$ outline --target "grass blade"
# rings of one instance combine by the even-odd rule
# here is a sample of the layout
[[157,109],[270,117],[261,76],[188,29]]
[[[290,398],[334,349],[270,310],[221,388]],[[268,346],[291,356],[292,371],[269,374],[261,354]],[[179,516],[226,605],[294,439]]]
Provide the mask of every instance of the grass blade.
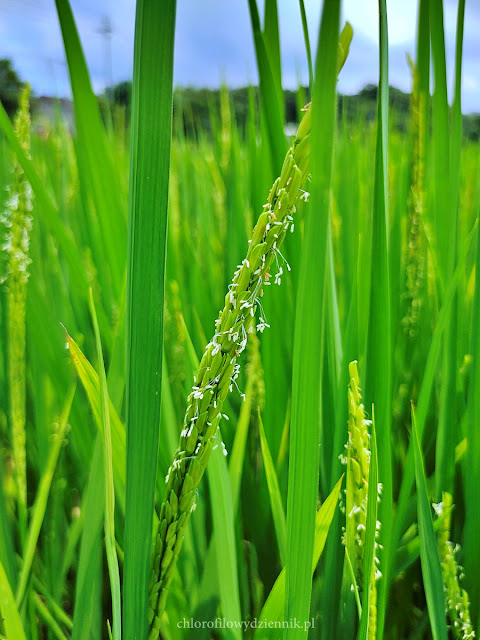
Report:
[[248,0],[255,48],[263,110],[265,114],[265,120],[272,161],[272,167],[275,175],[279,173],[286,149],[286,144],[283,126],[283,95],[278,90],[274,70],[270,61],[264,35],[261,30],[259,13],[256,0]]
[[99,326],[95,309],[92,290],[90,288],[90,308],[94,330],[97,350],[100,387],[100,402],[102,415],[103,431],[104,472],[105,478],[105,510],[104,514],[105,544],[111,591],[113,624],[112,632],[113,640],[121,640],[121,602],[119,569],[115,541],[115,523],[114,519],[115,505],[115,496],[113,474],[112,449],[109,403],[107,384]]
[[464,554],[464,562],[466,578],[466,587],[470,595],[473,624],[478,626],[480,619],[480,584],[478,578],[480,574],[480,555],[478,551],[478,533],[480,529],[480,510],[478,506],[478,488],[480,484],[480,433],[479,429],[480,421],[480,279],[480,242],[477,236],[477,247],[475,267],[476,272],[472,322],[471,327],[471,352],[473,360],[469,396],[467,430],[467,436],[468,442],[466,467],[469,471],[464,474],[465,498],[466,504]]
[[313,70],[313,66],[311,49],[310,42],[307,19],[306,16],[304,0],[299,0],[303,31],[305,43],[305,47],[307,59],[309,74],[309,81],[310,91],[313,87],[314,77]]
[[278,481],[277,475],[266,438],[262,420],[259,411],[259,429],[262,454],[269,493],[276,534],[282,565],[285,564],[286,542],[286,524],[282,498]]
[[[379,0],[380,70],[378,101],[378,123],[376,147],[373,218],[370,300],[365,379],[366,407],[375,404],[379,461],[379,480],[383,483],[382,501],[380,505],[380,519],[382,523],[381,538],[385,550],[383,556],[388,558],[388,548],[392,523],[393,493],[392,484],[391,442],[391,315],[388,238],[388,103],[389,97],[388,74],[388,43],[387,12],[385,0]],[[385,607],[386,598],[385,587],[388,582],[388,564],[384,567],[385,579],[379,583],[379,609]],[[383,628],[379,626],[379,638],[383,638]]]
[[[131,145],[127,300],[127,372],[126,395],[127,417],[127,461],[124,582],[123,605],[125,637],[134,640],[144,640],[147,634],[148,588],[150,573],[154,499],[158,454],[163,339],[164,270],[165,266],[167,213],[172,117],[173,56],[176,9],[176,0],[161,3],[138,0],[136,12]],[[156,59],[152,60],[152,51],[157,53]]]
[[242,404],[236,428],[235,435],[231,452],[229,466],[229,474],[232,493],[232,502],[235,515],[238,508],[242,476],[248,432],[249,432],[251,414],[254,390],[254,373],[250,373],[248,377],[245,389],[245,400]]
[[58,640],[68,640],[67,636],[63,633],[59,625],[39,595],[35,594],[33,599],[34,601],[35,608],[39,615],[45,622],[51,633]]
[[[325,283],[326,279],[327,255],[330,219],[330,201],[334,135],[336,119],[336,90],[340,1],[324,3],[322,15],[316,63],[316,73],[312,104],[312,207],[308,210],[305,222],[304,246],[300,269],[296,308],[292,380],[292,403],[287,514],[287,533],[285,619],[309,620],[311,589],[310,559],[313,551],[314,537],[314,518],[318,489],[320,436],[320,396],[322,386]],[[289,640],[306,637],[306,629],[286,629],[285,637]]]
[[19,640],[26,640],[26,636],[10,585],[7,578],[3,565],[0,562],[0,612],[2,616],[3,622],[8,638]]
[[[66,334],[67,342],[72,359],[83,386],[87,394],[94,418],[100,433],[103,431],[102,415],[102,411],[100,399],[100,383],[98,375],[86,358],[76,343],[67,332]],[[109,412],[111,422],[114,472],[114,476],[116,487],[116,497],[123,512],[125,512],[125,453],[126,449],[125,438],[125,429],[113,405],[110,400]]]
[[85,517],[78,566],[75,596],[72,640],[84,640],[90,637],[94,621],[94,610],[100,590],[98,564],[101,559],[101,533],[104,510],[104,473],[102,452],[103,448],[101,435],[98,434],[94,449],[84,505]]
[[432,632],[434,640],[447,640],[447,631],[445,615],[444,593],[441,568],[428,493],[419,436],[416,424],[415,412],[412,405],[412,434],[415,457],[415,473],[417,489],[417,507],[420,543],[420,554],[423,580]]
[[[335,486],[318,511],[315,520],[315,532],[313,554],[310,570],[312,575],[321,557],[330,527],[338,502],[339,493],[343,480],[343,475]],[[275,621],[281,621],[283,612],[285,592],[285,567],[279,575],[271,591],[259,617],[260,620]],[[264,628],[259,628],[255,634],[256,640],[272,637],[268,630]]]
[[9,582],[12,588],[16,589],[16,581],[18,577],[17,572],[17,562],[14,548],[12,528],[7,509],[6,498],[4,490],[4,466],[3,459],[0,463],[0,562],[4,567]]
[[37,548],[38,539],[44,518],[49,494],[60,451],[64,443],[64,439],[68,425],[68,420],[72,403],[75,393],[75,386],[73,386],[67,396],[60,420],[58,428],[54,434],[54,437],[47,462],[39,486],[32,512],[32,516],[26,540],[22,566],[16,596],[17,605],[20,609],[25,594],[31,568]]
[[430,0],[430,31],[434,77],[434,90],[432,104],[432,157],[435,185],[432,205],[435,217],[434,224],[438,255],[445,257],[439,265],[444,280],[451,269],[452,255],[455,245],[452,241],[454,227],[450,227],[450,223],[454,222],[453,213],[448,210],[450,200],[449,193],[449,136],[444,134],[449,128],[446,74],[446,62],[443,11],[443,0]]
[[[445,132],[449,126],[449,108],[447,95],[446,56],[443,17],[443,2],[434,0],[430,5],[432,52],[435,86],[433,98],[432,123],[432,143],[434,152],[432,158],[434,187],[432,195],[437,227],[437,244],[438,256],[442,258],[438,267],[445,281],[454,271],[457,254],[457,245],[458,231],[457,226],[459,158],[461,139],[461,117],[459,99],[461,72],[461,50],[456,52],[456,105],[452,113],[452,123],[451,135],[446,136]],[[456,305],[453,303],[445,334],[442,367],[442,384],[436,447],[436,485],[435,498],[441,500],[442,491],[452,492],[453,488],[454,474],[454,452],[457,436],[456,431],[457,419],[456,398],[457,382],[457,320]],[[459,35],[463,39],[463,21]]]
[[48,608],[44,603],[41,597],[37,594],[34,594],[34,600],[35,608],[40,616],[46,623],[49,629],[53,636],[57,638],[57,640],[68,640],[53,616],[51,614]]
[[[115,300],[120,296],[123,280],[125,257],[124,243],[126,228],[124,212],[118,175],[114,170],[112,158],[107,145],[106,135],[101,118],[97,99],[92,88],[78,33],[68,0],[55,0],[66,54],[73,96],[78,143],[77,148],[80,177],[91,192],[98,216],[97,217],[101,231],[101,238],[105,248],[105,256],[109,264]],[[114,224],[107,224],[113,214],[115,218]]]
[[275,83],[278,101],[282,108],[283,115],[283,95],[282,84],[280,40],[278,14],[277,0],[266,0],[264,10],[264,29],[263,33],[269,61],[272,71]]
[[[235,543],[235,536],[234,517],[230,482],[226,462],[222,452],[222,448],[219,442],[217,448],[213,451],[207,471],[210,489],[213,523],[215,534],[215,547],[217,563],[218,579],[222,611],[227,621],[242,621],[238,588],[237,557]],[[238,640],[242,637],[241,629],[234,626],[231,635]]]

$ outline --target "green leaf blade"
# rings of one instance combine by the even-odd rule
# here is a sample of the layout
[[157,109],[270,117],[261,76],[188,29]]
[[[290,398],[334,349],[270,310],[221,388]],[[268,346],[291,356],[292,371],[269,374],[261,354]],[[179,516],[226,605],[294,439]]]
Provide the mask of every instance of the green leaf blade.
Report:
[[[127,447],[125,549],[123,608],[125,637],[134,640],[145,640],[147,632],[148,592],[150,572],[154,498],[158,456],[163,340],[163,316],[168,193],[172,118],[173,55],[176,11],[176,2],[156,3],[141,0],[137,2],[132,107],[128,260],[127,281],[127,372],[126,395],[127,419]],[[157,52],[157,58],[152,62],[152,51]],[[162,45],[161,55],[157,45],[160,41]]]
[[427,485],[419,437],[416,424],[415,412],[412,406],[412,434],[415,457],[415,474],[417,489],[417,508],[420,543],[420,554],[424,586],[432,632],[434,640],[447,640],[447,631],[445,613],[444,593],[440,561],[427,489]]
[[[302,622],[309,620],[311,593],[311,576],[310,559],[313,555],[315,510],[318,490],[320,436],[320,400],[322,381],[325,284],[330,216],[330,198],[336,113],[336,89],[340,11],[340,2],[336,0],[324,4],[316,63],[316,74],[312,104],[312,154],[311,161],[312,183],[312,205],[307,212],[305,224],[304,247],[301,263],[297,297],[292,378],[292,412],[287,513],[287,543],[286,568],[285,619],[294,618]],[[306,638],[306,629],[288,628],[284,637],[290,640]]]

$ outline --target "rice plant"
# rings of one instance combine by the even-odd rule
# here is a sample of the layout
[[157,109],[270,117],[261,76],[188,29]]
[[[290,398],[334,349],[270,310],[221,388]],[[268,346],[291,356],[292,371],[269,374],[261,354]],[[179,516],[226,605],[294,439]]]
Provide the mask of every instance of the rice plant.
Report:
[[374,121],[361,111],[348,115],[338,101],[337,81],[356,35],[348,22],[341,28],[341,0],[325,1],[319,25],[310,24],[303,0],[298,4],[311,86],[298,89],[296,134],[286,136],[278,2],[248,3],[260,88],[250,88],[244,123],[240,123],[228,86],[209,107],[208,126],[198,124],[185,93],[173,91],[176,2],[137,1],[131,120],[116,104],[103,113],[94,94],[73,15],[67,0],[55,2],[69,68],[76,123],[70,131],[59,116],[39,129],[25,89],[13,123],[0,107],[0,302],[0,638],[15,640],[101,640],[275,639],[441,640],[478,637],[480,601],[479,506],[480,334],[479,143],[462,135],[462,59],[465,1],[458,1],[453,101],[448,102],[443,1],[419,0],[416,45],[404,67],[413,84],[409,111],[398,128],[398,115],[389,100],[388,2],[379,0],[379,84]]

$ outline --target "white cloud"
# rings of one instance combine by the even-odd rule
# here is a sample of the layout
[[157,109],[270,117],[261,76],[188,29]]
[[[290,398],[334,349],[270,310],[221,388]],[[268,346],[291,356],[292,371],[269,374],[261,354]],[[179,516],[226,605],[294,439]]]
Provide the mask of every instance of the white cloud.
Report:
[[[390,46],[408,45],[414,41],[417,16],[417,0],[403,0],[399,2],[387,2],[388,34]],[[356,33],[378,46],[378,0],[346,0],[343,4],[343,15],[352,25]]]

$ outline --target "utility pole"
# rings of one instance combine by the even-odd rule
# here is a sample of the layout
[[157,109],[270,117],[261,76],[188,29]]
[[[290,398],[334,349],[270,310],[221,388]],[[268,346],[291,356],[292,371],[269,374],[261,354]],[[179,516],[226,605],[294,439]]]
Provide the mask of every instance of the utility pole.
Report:
[[103,16],[100,26],[97,32],[104,38],[105,52],[105,67],[104,71],[105,75],[105,95],[109,101],[109,97],[107,89],[113,87],[112,51],[112,45],[111,43],[113,30],[110,18],[107,16]]

